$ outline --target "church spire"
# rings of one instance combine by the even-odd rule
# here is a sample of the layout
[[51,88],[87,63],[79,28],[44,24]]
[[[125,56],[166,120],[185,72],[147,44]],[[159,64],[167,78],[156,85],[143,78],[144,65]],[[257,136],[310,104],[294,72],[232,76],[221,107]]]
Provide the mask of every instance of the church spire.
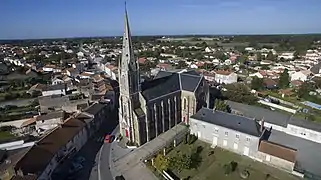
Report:
[[127,12],[126,1],[125,4],[125,12],[124,23],[125,23],[123,39],[123,44],[121,64],[121,71],[128,71],[129,69],[130,68],[135,71],[139,69],[138,68],[136,60],[135,60],[133,51],[132,47],[131,34],[129,24],[128,14]]

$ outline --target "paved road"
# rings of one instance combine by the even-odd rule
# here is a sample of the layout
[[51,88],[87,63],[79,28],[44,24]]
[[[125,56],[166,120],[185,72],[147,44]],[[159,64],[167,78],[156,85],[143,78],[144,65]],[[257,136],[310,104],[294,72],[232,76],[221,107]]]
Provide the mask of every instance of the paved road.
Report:
[[[117,119],[111,117],[112,121],[103,124],[99,132],[90,139],[87,142],[79,152],[74,156],[83,156],[86,160],[84,164],[84,168],[73,176],[75,180],[114,180],[110,172],[109,167],[109,154],[110,144],[104,144],[104,138],[107,133],[111,133],[117,125]],[[60,165],[58,171],[59,171],[58,176],[54,176],[51,180],[62,180],[67,178],[68,174],[68,170],[71,167],[72,159],[68,159]]]

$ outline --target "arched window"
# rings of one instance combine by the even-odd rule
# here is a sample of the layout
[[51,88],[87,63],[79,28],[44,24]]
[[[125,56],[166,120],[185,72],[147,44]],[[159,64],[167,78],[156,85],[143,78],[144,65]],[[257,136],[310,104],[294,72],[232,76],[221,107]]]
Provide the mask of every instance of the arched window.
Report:
[[183,105],[184,111],[187,107],[187,99],[185,97],[183,100]]

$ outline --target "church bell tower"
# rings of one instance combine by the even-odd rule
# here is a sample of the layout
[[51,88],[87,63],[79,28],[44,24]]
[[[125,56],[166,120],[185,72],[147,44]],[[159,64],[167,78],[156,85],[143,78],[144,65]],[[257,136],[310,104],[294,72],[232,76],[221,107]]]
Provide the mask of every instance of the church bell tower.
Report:
[[133,115],[135,109],[140,106],[139,99],[139,91],[140,93],[139,84],[140,84],[139,67],[137,62],[134,56],[134,52],[132,48],[132,43],[127,11],[125,3],[125,15],[124,22],[125,24],[123,38],[122,56],[118,66],[119,72],[118,71],[120,93],[119,100],[119,122],[121,135],[128,138],[129,141],[134,142],[134,134],[133,123],[134,113]]

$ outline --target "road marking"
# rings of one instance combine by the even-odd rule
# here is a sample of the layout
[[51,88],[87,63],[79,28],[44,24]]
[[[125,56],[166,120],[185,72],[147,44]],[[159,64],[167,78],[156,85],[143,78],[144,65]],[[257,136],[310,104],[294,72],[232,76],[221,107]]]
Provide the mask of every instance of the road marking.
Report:
[[[100,165],[102,153],[102,150],[104,146],[104,143],[100,149],[98,157],[98,163],[97,168],[98,166],[98,180],[101,180],[101,178]],[[111,167],[111,163],[110,164],[111,160],[111,151],[112,149],[110,148],[111,146],[110,144],[109,156],[109,167]],[[111,134],[112,134],[116,133],[114,132],[120,127],[117,125]],[[111,169],[111,168],[109,169],[111,174],[112,176]],[[102,137],[102,141],[103,139],[105,137]]]
[[102,150],[104,146],[104,144],[103,144],[100,149],[98,159],[98,167],[97,165],[98,171],[98,180],[101,180],[100,164],[102,152]]

